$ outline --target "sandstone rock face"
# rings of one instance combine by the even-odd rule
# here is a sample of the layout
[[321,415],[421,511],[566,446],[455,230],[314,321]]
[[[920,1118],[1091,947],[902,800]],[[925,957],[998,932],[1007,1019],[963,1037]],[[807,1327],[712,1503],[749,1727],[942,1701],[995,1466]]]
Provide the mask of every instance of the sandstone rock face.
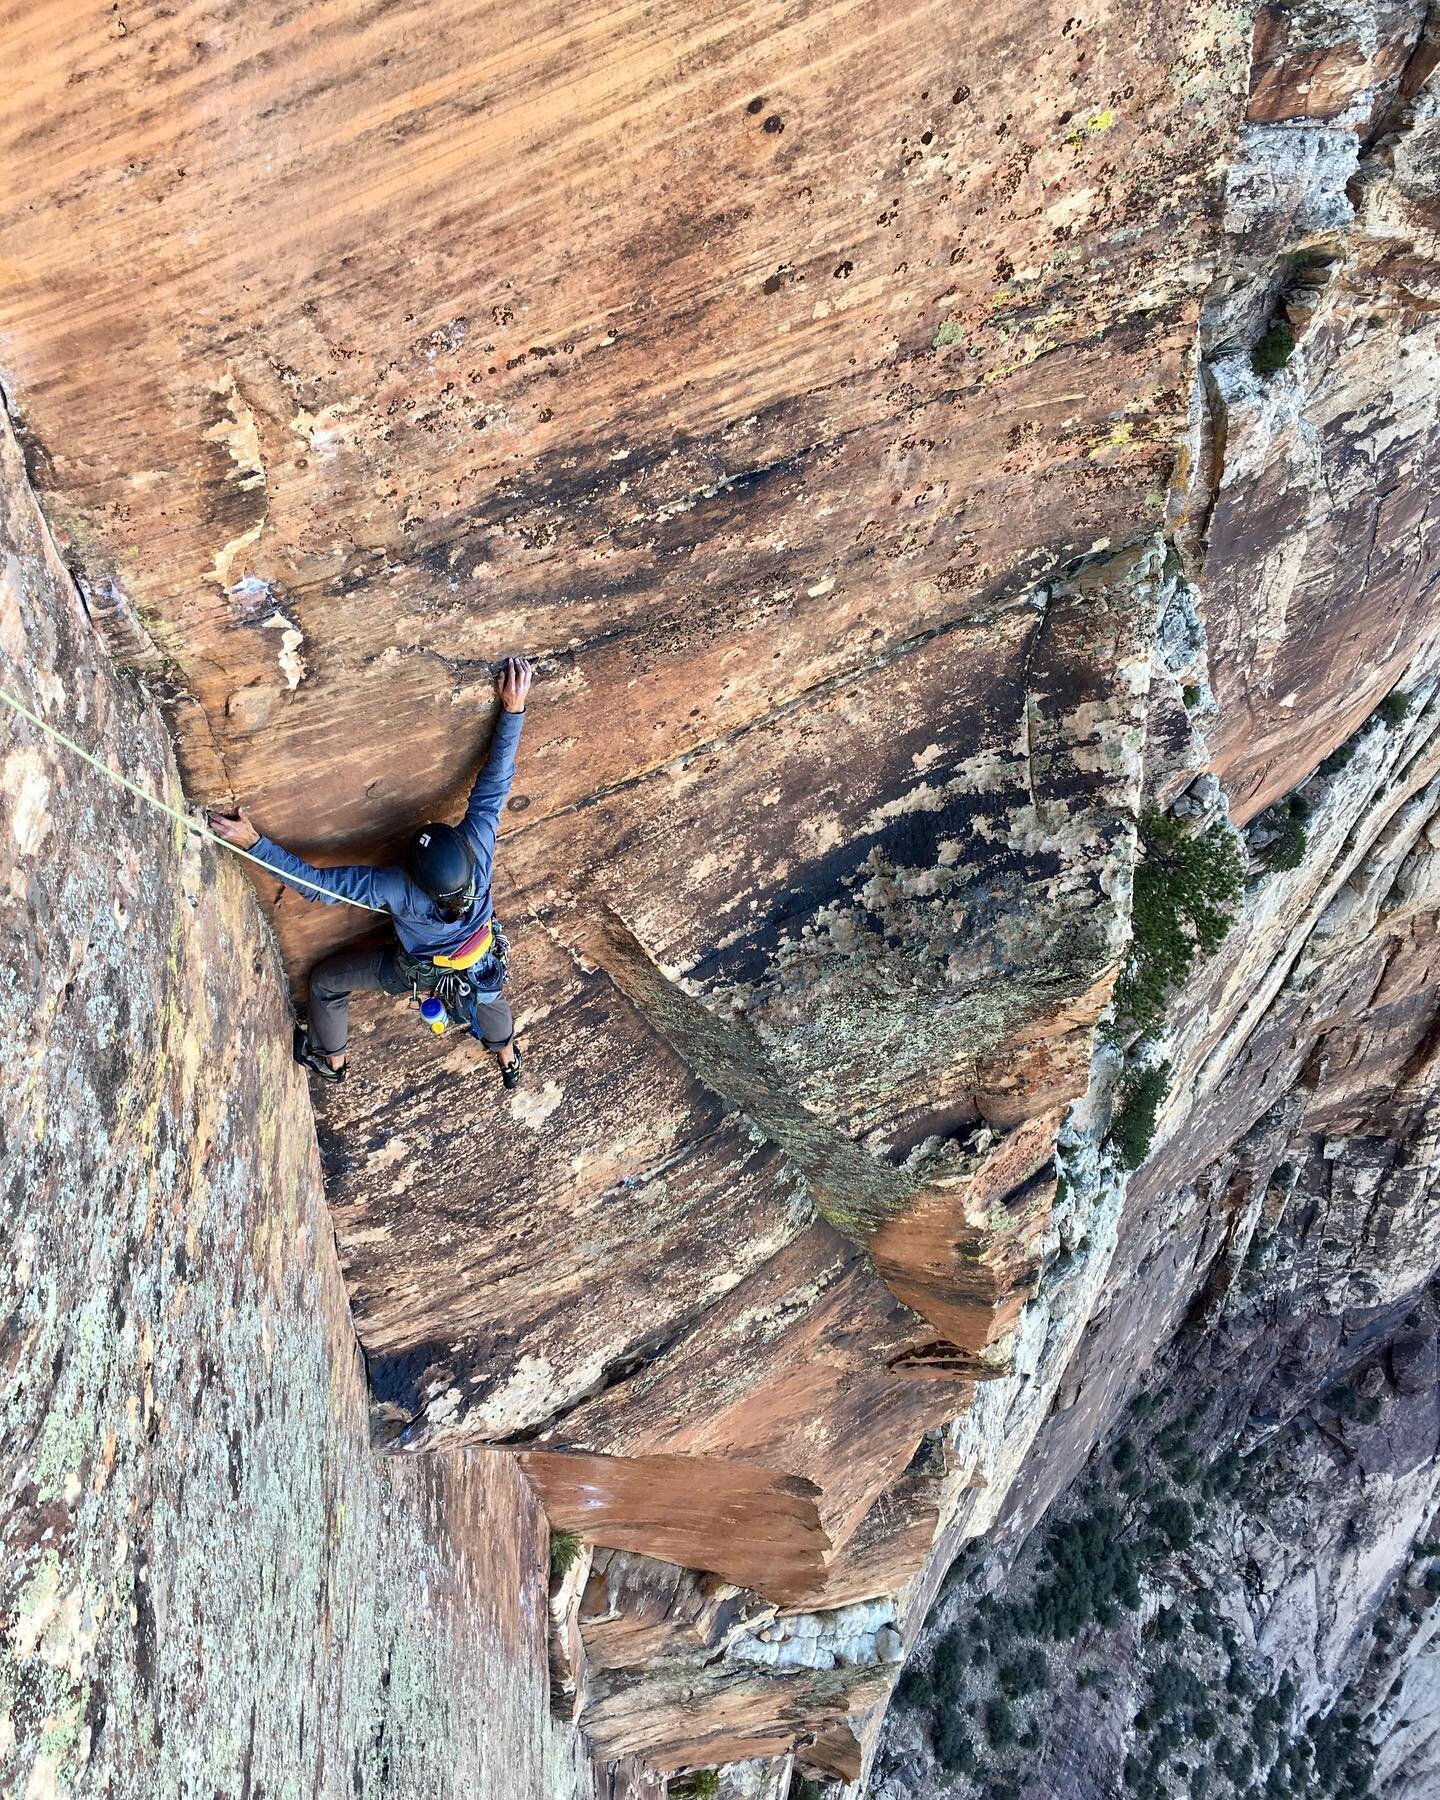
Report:
[[[369,1449],[364,1375],[326,1213],[310,1109],[286,1049],[278,964],[240,874],[8,711],[0,751],[4,887],[4,1285],[0,1292],[6,1425],[0,1460],[0,1786],[13,1795],[378,1794],[581,1794],[589,1789],[577,1742],[548,1721],[544,1657],[544,1523],[512,1463],[477,1451],[377,1463]],[[159,718],[98,649],[73,584],[48,541],[8,428],[0,438],[1,686],[171,805],[182,796]]]
[[[736,1796],[867,1774],[894,1679],[958,1544],[1023,1540],[1191,1306],[1223,1338],[1252,1244],[1294,1231],[1311,1315],[1388,1319],[1435,1271],[1437,646],[1434,32],[1421,6],[1061,8],[656,7],[643,16],[459,6],[88,16],[57,2],[29,10],[0,122],[21,199],[4,210],[3,368],[40,498],[105,645],[164,697],[191,799],[248,805],[268,833],[323,862],[377,859],[461,794],[488,732],[493,661],[524,649],[540,667],[500,849],[496,905],[512,934],[526,1083],[507,1096],[477,1047],[422,1034],[407,1000],[357,1004],[351,1079],[317,1100],[324,1174],[385,1480],[359,1451],[353,1360],[307,1390],[349,1423],[334,1480],[434,1497],[399,1561],[438,1545],[457,1647],[426,1676],[440,1738],[489,1581],[511,1608],[536,1517],[519,1497],[499,1575],[467,1559],[521,1475],[591,1560],[551,1595],[554,1665],[564,1706],[605,1756],[663,1771],[726,1763]],[[238,1033],[241,1092],[290,1112],[254,1140],[317,1232],[316,1179],[275,968],[265,962],[235,874],[191,854],[195,947],[169,975],[160,934],[134,952],[155,1002],[188,1019],[182,975]],[[1110,1015],[1145,808],[1254,852],[1239,925],[1143,1038]],[[504,1793],[552,1777],[536,1601],[487,1678],[519,1681]],[[298,999],[313,960],[371,924],[256,883]],[[1133,1079],[1169,1064],[1153,1153],[1132,1173],[1111,1132]],[[1380,1751],[1417,1796],[1429,1764],[1398,1709]],[[1390,1347],[1394,1386],[1424,1402],[1428,1336]],[[1385,1540],[1397,1557],[1430,1465],[1417,1448]],[[1386,1553],[1343,1581],[1351,1623],[1379,1602]],[[34,855],[31,788],[16,789],[13,839]],[[1338,1638],[1316,1656],[1308,1696],[1324,1707]],[[1420,1700],[1434,1674],[1418,1652],[1397,1677]],[[247,1280],[257,1240],[239,1232],[223,1251]],[[104,1085],[103,1040],[66,1077]],[[214,1193],[258,1199],[227,1163]],[[402,1615],[415,1583],[376,1582]]]

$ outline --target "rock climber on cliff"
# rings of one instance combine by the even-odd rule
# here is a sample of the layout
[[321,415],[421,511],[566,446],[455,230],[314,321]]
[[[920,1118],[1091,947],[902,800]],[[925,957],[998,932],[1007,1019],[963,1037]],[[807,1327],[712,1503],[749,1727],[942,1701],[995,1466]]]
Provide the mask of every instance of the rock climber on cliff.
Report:
[[[450,1013],[466,1016],[487,1050],[497,1056],[505,1088],[517,1086],[522,1066],[511,1011],[502,993],[508,948],[492,917],[491,894],[494,852],[501,810],[512,781],[532,669],[526,658],[509,657],[495,678],[501,707],[487,758],[475,781],[464,816],[458,826],[434,821],[412,836],[404,866],[313,867],[259,833],[242,808],[235,819],[212,814],[209,823],[218,837],[258,858],[306,897],[334,905],[348,899],[392,914],[399,942],[343,952],[319,964],[312,974],[308,1028],[296,1027],[295,1058],[325,1081],[344,1079],[348,1038],[348,1003],[352,992],[374,990],[396,995],[424,990],[439,997]],[[330,894],[316,894],[308,884],[321,884]]]

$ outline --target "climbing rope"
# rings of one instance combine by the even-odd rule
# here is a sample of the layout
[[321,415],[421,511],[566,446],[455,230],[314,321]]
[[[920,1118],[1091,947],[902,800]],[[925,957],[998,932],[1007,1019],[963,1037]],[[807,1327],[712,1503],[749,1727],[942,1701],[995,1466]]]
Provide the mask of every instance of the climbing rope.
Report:
[[[178,809],[152,795],[93,755],[72,739],[42,718],[1,687],[0,698],[16,712],[111,781],[187,829],[265,870],[272,879],[282,879],[272,866],[250,852],[228,842]],[[285,882],[298,884],[337,902],[370,912],[384,913],[386,909],[374,907],[341,894],[317,882],[287,874],[283,878]]]

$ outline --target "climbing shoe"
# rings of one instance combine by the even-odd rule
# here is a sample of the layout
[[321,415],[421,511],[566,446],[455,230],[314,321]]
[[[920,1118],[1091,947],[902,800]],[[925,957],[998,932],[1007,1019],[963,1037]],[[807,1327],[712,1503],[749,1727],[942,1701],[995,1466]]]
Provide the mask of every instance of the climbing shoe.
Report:
[[294,1028],[293,1045],[293,1059],[326,1082],[337,1084],[344,1080],[346,1072],[344,1064],[338,1069],[331,1066],[327,1056],[311,1044],[305,1027],[298,1024]]
[[507,1090],[513,1090],[518,1087],[522,1068],[522,1060],[521,1053],[517,1044],[514,1050],[513,1060],[507,1065],[502,1063],[500,1067],[501,1078],[504,1086]]

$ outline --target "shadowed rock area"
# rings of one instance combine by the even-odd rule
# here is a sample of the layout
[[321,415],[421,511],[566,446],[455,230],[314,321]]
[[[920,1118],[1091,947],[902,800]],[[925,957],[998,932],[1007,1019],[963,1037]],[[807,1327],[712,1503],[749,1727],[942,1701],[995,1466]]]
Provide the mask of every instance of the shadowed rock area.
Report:
[[[512,1095],[476,1045],[423,1032],[409,999],[357,1002],[346,1085],[314,1094],[319,1149],[290,1049],[283,988],[375,922],[218,865],[22,725],[6,724],[5,809],[15,908],[4,1002],[17,1063],[39,1071],[5,1124],[26,1248],[6,1347],[22,1394],[9,1757],[27,1782],[103,1781],[106,1730],[177,1794],[212,1725],[174,1726],[195,1644],[264,1622],[204,1692],[229,1733],[259,1681],[286,1701],[213,1785],[318,1792],[657,1793],[660,1775],[719,1765],[733,1800],[871,1781],[925,1794],[968,1777],[911,1718],[879,1743],[889,1697],[957,1547],[998,1583],[1077,1479],[1141,1373],[1187,1319],[1235,1397],[1224,1422],[1251,1449],[1296,1348],[1235,1299],[1251,1246],[1282,1231],[1319,1250],[1304,1308],[1364,1337],[1406,1315],[1435,1272],[1436,749],[1437,29],[1421,0],[1306,6],[802,6],[139,8],[102,16],[53,0],[16,20],[0,138],[18,198],[1,203],[0,367],[53,551],[10,468],[17,571],[6,673],[48,719],[197,804],[249,807],[266,833],[321,863],[389,858],[422,818],[455,812],[491,729],[495,660],[523,650],[539,669],[496,863],[527,1068]],[[124,1525],[133,1642],[91,1639],[95,1544],[191,1432],[227,1480],[237,1572],[206,1614],[189,1572],[208,1533],[170,1497],[153,1553]],[[978,1770],[1017,1795],[1117,1791],[1129,1752],[1096,1732],[1057,1773],[1037,1742]],[[1421,1800],[1430,1753],[1377,1706],[1372,1763]],[[580,1545],[544,1601],[542,1509]],[[70,1497],[53,1442],[58,1413],[88,1420]],[[165,1698],[91,1706],[102,1664]],[[260,1487],[303,1465],[311,1484],[275,1525]],[[1325,1657],[1296,1685],[1316,1718],[1339,1704]],[[1294,1646],[1249,1607],[1275,1682]],[[1407,1501],[1384,1536],[1395,1567],[1424,1510]],[[1355,1618],[1386,1603],[1378,1574],[1347,1599]],[[324,1645],[302,1673],[269,1640]],[[142,1398],[168,1331],[173,1374]],[[1340,1366],[1306,1342],[1306,1382]]]

